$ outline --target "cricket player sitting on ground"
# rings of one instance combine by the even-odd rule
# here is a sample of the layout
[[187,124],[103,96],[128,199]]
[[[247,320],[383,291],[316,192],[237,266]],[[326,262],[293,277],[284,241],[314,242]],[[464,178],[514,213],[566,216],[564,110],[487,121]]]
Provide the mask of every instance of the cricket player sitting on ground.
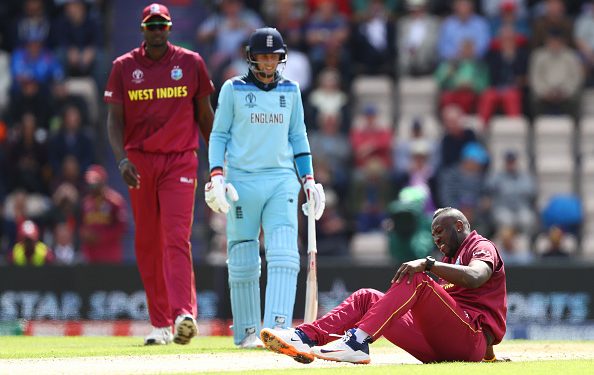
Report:
[[259,337],[261,326],[260,289],[259,282],[260,274],[259,237],[261,225],[264,232],[267,279],[263,326],[270,328],[286,328],[291,326],[300,261],[297,243],[297,208],[300,186],[297,174],[301,178],[307,201],[302,208],[306,213],[308,203],[313,204],[316,219],[320,218],[326,205],[323,187],[314,181],[312,161],[304,120],[302,99],[298,84],[282,77],[281,73],[287,58],[287,49],[279,32],[273,28],[260,28],[250,36],[247,51],[249,70],[246,75],[229,79],[222,85],[209,145],[210,182],[205,185],[205,200],[212,211],[227,214],[227,258],[233,325],[234,344],[244,348],[263,347]]
[[[392,285],[385,294],[373,289],[360,289],[323,317],[311,323],[284,330],[263,329],[260,334],[267,349],[290,356],[301,363],[311,363],[315,357],[332,361],[366,364],[370,362],[369,344],[383,336],[424,363],[444,361],[496,361],[493,346],[501,342],[506,330],[506,285],[504,264],[494,244],[471,229],[468,220],[459,210],[448,207],[435,210],[431,227],[433,239],[443,257],[441,262],[429,257],[402,263],[392,280]],[[345,333],[341,340],[336,340],[333,336]],[[433,273],[440,281],[435,281],[427,272]]]

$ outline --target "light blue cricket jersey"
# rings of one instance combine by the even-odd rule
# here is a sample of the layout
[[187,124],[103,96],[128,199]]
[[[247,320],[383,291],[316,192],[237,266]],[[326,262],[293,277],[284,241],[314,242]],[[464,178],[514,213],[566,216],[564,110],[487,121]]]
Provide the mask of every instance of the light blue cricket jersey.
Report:
[[226,178],[237,180],[254,178],[256,174],[265,173],[269,176],[295,174],[295,160],[301,177],[306,174],[313,174],[310,151],[304,120],[303,107],[299,85],[295,82],[281,78],[268,92],[257,86],[262,86],[251,73],[247,75],[233,78],[228,80],[223,84],[219,97],[209,144],[209,159],[210,169],[226,166]]

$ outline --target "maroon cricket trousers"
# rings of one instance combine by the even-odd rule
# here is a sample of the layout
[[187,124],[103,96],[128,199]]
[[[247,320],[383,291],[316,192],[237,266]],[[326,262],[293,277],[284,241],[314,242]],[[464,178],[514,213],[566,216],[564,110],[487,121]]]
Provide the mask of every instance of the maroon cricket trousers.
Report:
[[196,316],[197,309],[195,283],[192,261],[190,238],[193,217],[198,161],[195,151],[165,154],[149,153],[137,151],[128,151],[128,158],[136,167],[140,176],[140,189],[129,189],[135,224],[135,251],[138,268],[145,288],[151,324],[156,327],[166,327],[172,325],[176,316],[182,314],[189,314]]
[[360,289],[331,311],[311,324],[304,324],[297,327],[320,346],[336,339],[329,334],[342,334],[350,328],[357,327],[371,335],[374,340],[383,336],[424,363],[438,361],[454,360],[465,361],[481,361],[485,353],[486,339],[480,327],[476,327],[471,318],[445,290],[444,288],[424,273],[416,273],[409,285],[405,280],[398,284],[393,284],[385,294],[373,289]]

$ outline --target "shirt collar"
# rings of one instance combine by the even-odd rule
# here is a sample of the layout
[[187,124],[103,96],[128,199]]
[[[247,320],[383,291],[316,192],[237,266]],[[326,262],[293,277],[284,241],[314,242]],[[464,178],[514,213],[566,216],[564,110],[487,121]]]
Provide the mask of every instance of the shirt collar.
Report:
[[163,64],[168,62],[171,57],[173,53],[173,45],[169,42],[167,42],[167,50],[163,56],[158,60],[153,60],[148,56],[145,48],[146,44],[146,41],[143,41],[140,47],[140,55],[142,59],[145,63],[146,65],[150,66],[158,64]]

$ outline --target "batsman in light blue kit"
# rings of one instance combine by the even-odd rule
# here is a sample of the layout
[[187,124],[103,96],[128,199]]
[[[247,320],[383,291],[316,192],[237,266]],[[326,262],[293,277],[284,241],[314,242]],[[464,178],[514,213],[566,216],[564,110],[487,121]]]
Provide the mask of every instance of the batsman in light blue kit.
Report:
[[[297,243],[297,205],[301,179],[307,202],[301,207],[307,215],[307,205],[312,203],[316,219],[320,218],[326,205],[322,185],[315,183],[311,155],[304,120],[302,99],[298,83],[283,78],[281,74],[287,59],[287,48],[280,33],[275,28],[262,28],[256,30],[250,37],[246,51],[249,70],[246,75],[229,79],[222,85],[209,144],[209,157],[211,180],[205,186],[205,201],[212,210],[227,214],[227,260],[233,321],[234,343],[240,347],[249,348],[263,346],[259,338],[261,328],[291,328],[300,261]],[[263,325],[260,304],[260,275],[259,236],[261,226],[264,233],[267,279]]]

